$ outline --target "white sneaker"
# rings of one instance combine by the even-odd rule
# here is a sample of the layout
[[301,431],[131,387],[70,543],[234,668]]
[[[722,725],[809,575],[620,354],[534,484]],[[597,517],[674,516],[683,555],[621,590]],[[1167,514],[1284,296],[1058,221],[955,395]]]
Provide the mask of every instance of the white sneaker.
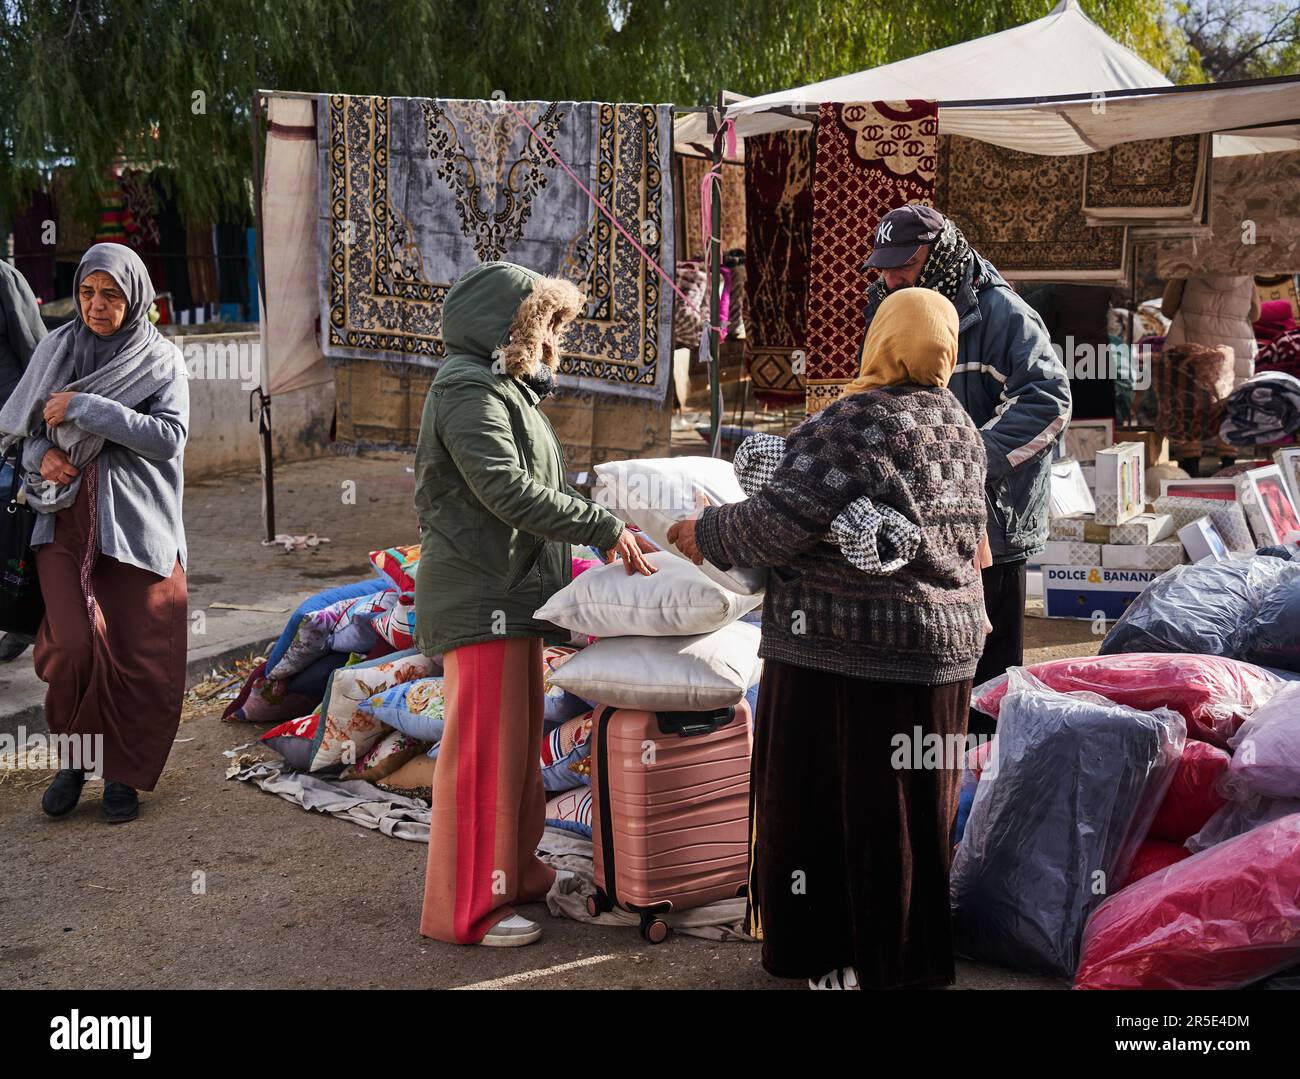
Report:
[[837,968],[818,979],[809,979],[809,989],[844,990],[859,990],[860,988],[855,968],[851,966],[843,968]]
[[518,947],[533,943],[541,937],[542,933],[541,925],[517,914],[512,914],[494,925],[479,943],[484,946],[499,947]]

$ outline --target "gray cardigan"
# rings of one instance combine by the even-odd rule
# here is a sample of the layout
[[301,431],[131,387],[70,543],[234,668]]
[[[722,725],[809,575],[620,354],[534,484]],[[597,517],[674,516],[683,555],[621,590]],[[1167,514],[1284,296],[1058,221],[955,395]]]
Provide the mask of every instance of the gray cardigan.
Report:
[[[170,576],[178,559],[184,570],[187,558],[182,509],[183,485],[183,452],[189,424],[188,379],[179,377],[170,379],[164,388],[134,409],[96,394],[78,393],[69,404],[67,418],[86,431],[102,436],[107,441],[95,462],[98,472],[98,531],[101,554],[163,577]],[[54,445],[42,433],[24,440],[23,468],[36,473],[46,452]],[[39,514],[31,537],[33,546],[51,542],[54,536],[55,514]]]

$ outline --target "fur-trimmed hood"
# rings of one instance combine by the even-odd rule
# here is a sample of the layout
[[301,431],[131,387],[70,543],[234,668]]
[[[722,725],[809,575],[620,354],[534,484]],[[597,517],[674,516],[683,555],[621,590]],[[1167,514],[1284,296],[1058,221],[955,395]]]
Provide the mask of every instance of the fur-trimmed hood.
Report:
[[489,359],[500,348],[506,375],[525,378],[533,376],[543,363],[556,367],[560,357],[545,347],[546,332],[556,315],[567,325],[582,311],[585,301],[580,289],[564,279],[543,276],[525,267],[506,262],[486,262],[464,273],[449,291],[443,304],[443,338],[448,355],[467,354]]

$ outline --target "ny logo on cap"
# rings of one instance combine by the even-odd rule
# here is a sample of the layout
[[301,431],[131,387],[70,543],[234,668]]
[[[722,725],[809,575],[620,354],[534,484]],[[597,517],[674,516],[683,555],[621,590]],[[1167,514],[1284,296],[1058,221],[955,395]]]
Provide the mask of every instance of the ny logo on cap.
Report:
[[892,242],[892,232],[893,222],[886,220],[881,222],[878,228],[876,240],[877,244]]

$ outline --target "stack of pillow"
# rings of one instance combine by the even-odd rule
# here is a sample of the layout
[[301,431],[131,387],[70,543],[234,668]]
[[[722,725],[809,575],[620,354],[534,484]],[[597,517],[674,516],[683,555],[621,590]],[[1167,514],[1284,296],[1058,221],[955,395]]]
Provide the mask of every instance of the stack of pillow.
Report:
[[745,497],[728,462],[689,457],[618,462],[597,466],[603,499],[663,549],[647,556],[658,572],[651,576],[629,575],[621,562],[598,567],[577,578],[536,612],[536,616],[596,640],[566,661],[551,675],[551,683],[581,698],[612,707],[658,711],[702,711],[736,705],[759,680],[758,628],[740,619],[760,605],[764,572],[747,569],[720,570],[708,563],[698,568],[667,543],[667,529],[701,505],[701,493],[715,504],[737,502]]

